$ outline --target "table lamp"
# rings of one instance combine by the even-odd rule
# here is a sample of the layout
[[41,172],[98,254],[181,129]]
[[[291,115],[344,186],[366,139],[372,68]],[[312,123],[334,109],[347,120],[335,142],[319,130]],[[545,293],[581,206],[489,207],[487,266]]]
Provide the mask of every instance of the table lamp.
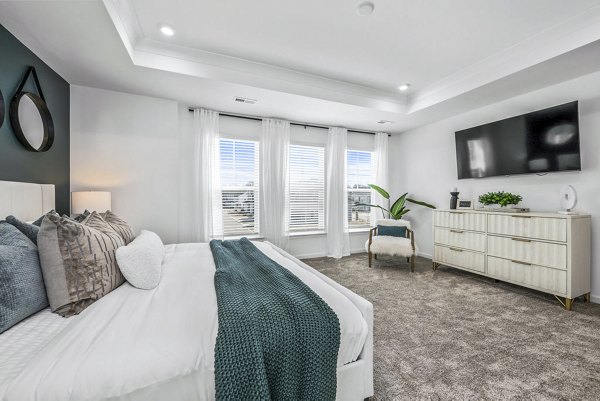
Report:
[[83,214],[86,209],[90,211],[104,212],[111,209],[111,192],[101,191],[80,191],[71,193],[71,209],[73,215]]

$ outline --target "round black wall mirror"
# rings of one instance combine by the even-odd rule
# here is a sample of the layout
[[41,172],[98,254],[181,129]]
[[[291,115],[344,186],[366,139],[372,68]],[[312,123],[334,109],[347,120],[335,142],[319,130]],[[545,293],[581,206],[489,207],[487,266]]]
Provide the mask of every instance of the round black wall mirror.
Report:
[[[52,117],[46,103],[34,68],[30,66],[11,101],[9,113],[11,124],[17,138],[27,150],[37,152],[43,152],[50,149],[54,140],[54,129]],[[39,94],[21,91],[30,73],[33,75]]]
[[5,105],[3,96],[1,90],[0,91],[0,128],[1,128],[4,122],[5,112]]

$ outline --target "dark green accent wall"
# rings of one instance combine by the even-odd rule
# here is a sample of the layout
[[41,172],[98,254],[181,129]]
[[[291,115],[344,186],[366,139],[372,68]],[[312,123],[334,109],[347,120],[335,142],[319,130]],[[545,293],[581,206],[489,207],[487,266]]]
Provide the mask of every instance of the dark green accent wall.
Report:
[[[56,192],[56,208],[61,213],[69,213],[70,200],[70,85],[2,26],[0,24],[0,86],[5,102],[5,119],[0,131],[0,180],[54,184]],[[55,132],[55,139],[52,147],[48,152],[39,153],[27,151],[18,141],[13,132],[9,119],[8,112],[11,99],[28,66],[35,66],[49,110],[53,117]],[[26,90],[37,93],[31,76],[26,86]],[[1,220],[6,216],[0,216]]]

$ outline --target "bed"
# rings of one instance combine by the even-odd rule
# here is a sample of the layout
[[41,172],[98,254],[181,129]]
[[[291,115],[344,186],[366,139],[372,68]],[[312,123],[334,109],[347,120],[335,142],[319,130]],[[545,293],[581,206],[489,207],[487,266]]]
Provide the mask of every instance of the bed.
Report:
[[[44,310],[28,318],[0,335],[0,400],[213,400],[215,396],[214,371],[214,348],[218,329],[216,297],[213,281],[215,266],[209,246],[205,243],[167,245],[161,282],[157,288],[149,291],[139,290],[126,283],[98,301],[78,315],[67,319]],[[336,313],[340,323],[341,337],[337,365],[337,400],[360,400],[373,396],[373,309],[370,303],[282,250],[267,242],[255,242],[259,250],[297,276],[325,301]],[[16,213],[31,221],[53,207],[53,189],[43,185],[0,182],[0,216]]]

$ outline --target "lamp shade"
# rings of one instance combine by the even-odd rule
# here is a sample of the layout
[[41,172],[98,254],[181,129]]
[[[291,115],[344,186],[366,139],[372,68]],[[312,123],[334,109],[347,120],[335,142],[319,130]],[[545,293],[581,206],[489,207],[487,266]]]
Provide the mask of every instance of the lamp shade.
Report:
[[111,209],[111,193],[102,191],[80,191],[80,192],[71,192],[71,206],[72,214],[83,214],[85,210],[103,212]]

